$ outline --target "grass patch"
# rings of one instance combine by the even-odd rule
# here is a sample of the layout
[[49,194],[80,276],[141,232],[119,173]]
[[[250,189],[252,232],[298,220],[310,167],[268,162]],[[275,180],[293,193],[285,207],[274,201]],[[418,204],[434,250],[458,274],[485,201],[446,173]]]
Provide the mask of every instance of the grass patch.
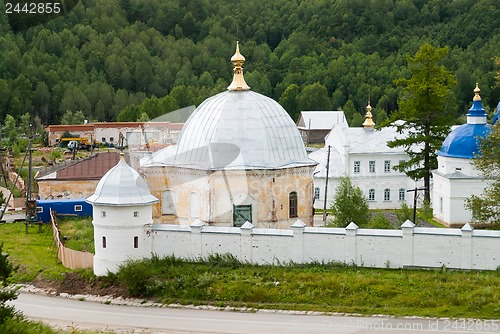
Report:
[[95,252],[94,245],[94,240],[92,220],[91,218],[66,218],[57,220],[61,234],[61,236],[66,247],[76,250],[81,251],[87,251],[93,253]]
[[445,270],[406,270],[361,268],[335,264],[326,264],[320,263],[304,265],[260,266],[240,263],[230,256],[216,256],[203,261],[185,261],[170,257],[130,262],[122,267],[116,278],[127,286],[132,296],[153,298],[166,303],[197,304],[204,303],[220,306],[244,306],[258,308],[304,310],[409,316],[497,318],[500,311],[500,271],[480,272],[472,272]]
[[14,276],[15,282],[31,282],[39,275],[43,278],[53,280],[62,278],[64,273],[70,271],[62,266],[57,258],[56,249],[52,239],[52,226],[47,224],[42,226],[42,233],[38,233],[38,226],[33,226],[29,227],[29,233],[25,234],[25,224],[21,222],[15,223],[0,224],[0,231],[1,239],[4,243],[4,250],[8,253],[13,264],[19,266],[17,271]]

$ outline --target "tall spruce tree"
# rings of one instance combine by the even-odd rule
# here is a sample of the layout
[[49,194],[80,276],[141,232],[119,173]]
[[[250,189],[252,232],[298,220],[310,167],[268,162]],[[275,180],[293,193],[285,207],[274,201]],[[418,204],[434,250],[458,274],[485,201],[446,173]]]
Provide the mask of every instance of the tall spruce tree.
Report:
[[404,88],[403,94],[398,101],[399,109],[392,114],[385,126],[391,125],[397,120],[396,126],[399,133],[403,133],[405,137],[388,142],[388,147],[403,147],[410,160],[397,164],[394,169],[405,173],[413,180],[424,179],[425,193],[425,201],[430,202],[430,184],[431,170],[437,168],[437,158],[436,153],[449,131],[450,126],[454,120],[454,111],[446,110],[447,101],[454,98],[451,89],[456,82],[454,75],[439,63],[448,54],[448,47],[436,48],[425,42],[413,57],[408,57],[408,64],[411,75],[410,79],[397,79],[395,83]]
[[12,282],[11,281],[11,277],[16,268],[10,262],[8,254],[3,253],[3,241],[0,245],[0,325],[4,323],[6,319],[12,317],[14,314],[14,308],[6,303],[17,298],[17,294],[15,289],[9,288],[9,286]]

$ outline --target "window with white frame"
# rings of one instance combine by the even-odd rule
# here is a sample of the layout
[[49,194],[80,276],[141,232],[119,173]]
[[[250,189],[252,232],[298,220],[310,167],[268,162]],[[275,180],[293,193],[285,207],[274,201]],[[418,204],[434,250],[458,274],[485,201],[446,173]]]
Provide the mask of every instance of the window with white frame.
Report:
[[43,207],[36,207],[36,212],[39,213],[43,213]]
[[369,189],[368,196],[368,201],[375,201],[375,189]]
[[134,217],[139,217],[139,212],[138,211],[134,211]]
[[104,218],[106,217],[106,211],[101,211],[101,217]]
[[391,161],[389,160],[385,160],[384,163],[384,172],[387,173],[391,171]]
[[354,173],[360,173],[360,161],[354,161]]
[[375,173],[375,161],[369,161],[369,172],[371,173]]
[[82,205],[75,205],[74,207],[74,211],[77,212],[81,212],[82,210]]
[[400,188],[399,191],[399,195],[398,197],[399,201],[405,201],[405,196],[406,190],[404,188]]
[[320,197],[320,189],[319,187],[315,187],[314,190],[314,199],[319,199]]
[[384,201],[390,201],[390,189],[386,188],[385,190],[384,188]]

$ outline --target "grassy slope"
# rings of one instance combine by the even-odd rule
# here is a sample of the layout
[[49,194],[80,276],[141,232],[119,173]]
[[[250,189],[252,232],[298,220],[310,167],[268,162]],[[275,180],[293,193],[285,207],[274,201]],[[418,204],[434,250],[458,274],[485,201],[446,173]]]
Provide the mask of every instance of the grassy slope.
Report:
[[375,314],[492,318],[499,318],[500,312],[500,271],[476,272],[441,270],[405,270],[375,269],[319,264],[296,266],[265,266],[243,265],[232,261],[228,264],[219,260],[197,263],[168,259],[154,259],[129,265],[118,274],[119,279],[127,285],[131,293],[140,296],[156,297],[164,302],[197,303],[210,303],[220,306],[230,305],[262,308],[308,310],[370,314]]

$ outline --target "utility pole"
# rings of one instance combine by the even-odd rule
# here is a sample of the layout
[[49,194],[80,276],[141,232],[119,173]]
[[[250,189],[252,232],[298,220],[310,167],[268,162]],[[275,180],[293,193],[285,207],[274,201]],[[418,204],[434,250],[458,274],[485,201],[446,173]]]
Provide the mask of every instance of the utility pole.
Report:
[[323,214],[323,222],[326,227],[327,207],[327,191],[328,187],[329,171],[330,153],[331,145],[328,145],[326,169],[326,173],[325,190]]
[[39,234],[41,231],[41,225],[38,221],[36,210],[36,199],[33,198],[32,193],[32,145],[33,137],[32,128],[32,124],[30,124],[30,130],[28,148],[28,157],[29,157],[28,176],[27,195],[26,202],[26,216],[25,221],[26,229],[25,231],[28,235],[28,228],[29,224],[35,223],[39,223]]
[[423,187],[419,188],[415,187],[414,189],[407,190],[407,192],[414,192],[414,196],[413,213],[413,223],[416,224],[416,210],[418,193],[416,192],[420,191],[428,189],[426,188],[428,187]]

